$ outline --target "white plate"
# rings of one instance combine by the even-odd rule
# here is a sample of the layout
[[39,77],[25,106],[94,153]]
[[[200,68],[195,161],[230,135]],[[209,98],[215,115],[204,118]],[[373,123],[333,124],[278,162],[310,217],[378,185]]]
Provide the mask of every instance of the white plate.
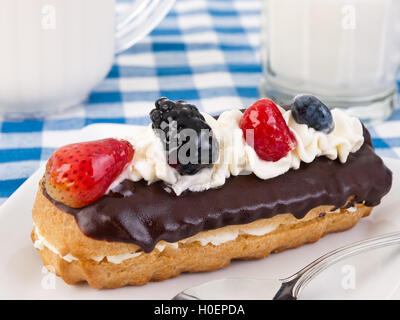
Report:
[[[176,278],[139,287],[128,287],[111,290],[94,290],[87,285],[69,286],[60,279],[45,272],[38,252],[33,247],[29,236],[32,228],[31,210],[38,183],[44,168],[40,169],[24,183],[0,208],[0,298],[7,299],[169,299],[182,290],[209,280],[229,277],[282,278],[290,275],[328,251],[349,243],[385,233],[400,230],[400,197],[399,199],[400,184],[397,178],[400,174],[400,161],[385,159],[386,164],[393,170],[395,178],[392,190],[383,200],[382,204],[374,210],[371,216],[360,221],[357,226],[346,232],[328,235],[315,244],[306,245],[299,248],[272,255],[267,259],[248,261],[235,261],[228,267],[212,272],[192,274],[184,274]],[[400,265],[400,245],[383,250],[376,251],[346,260],[325,272],[314,281],[304,293],[304,298],[400,298],[400,277],[397,272]],[[79,137],[71,137],[71,141],[96,139],[108,136],[122,136],[132,134],[138,127],[124,125],[104,124],[96,124],[84,128]]]

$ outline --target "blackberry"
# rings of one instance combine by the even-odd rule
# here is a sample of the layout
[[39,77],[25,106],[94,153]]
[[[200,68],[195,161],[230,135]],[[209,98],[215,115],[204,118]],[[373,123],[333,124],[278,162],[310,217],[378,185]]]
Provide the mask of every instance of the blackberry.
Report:
[[174,102],[164,97],[162,97],[155,102],[155,108],[150,113],[153,128],[163,143],[169,165],[176,169],[180,175],[193,175],[200,171],[201,169],[211,167],[218,158],[219,152],[219,144],[213,133],[211,128],[207,123],[197,108],[197,107],[182,100]]
[[305,124],[309,127],[313,128],[317,131],[321,131],[328,134],[334,130],[334,124],[331,112],[330,111],[327,106],[314,96],[310,95],[297,95],[291,105],[291,109],[293,117],[296,122],[300,124]]

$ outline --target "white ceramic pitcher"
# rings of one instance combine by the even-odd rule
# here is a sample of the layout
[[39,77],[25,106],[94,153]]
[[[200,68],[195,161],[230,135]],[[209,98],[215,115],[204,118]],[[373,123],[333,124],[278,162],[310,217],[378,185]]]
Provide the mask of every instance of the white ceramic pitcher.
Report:
[[112,65],[114,55],[128,48],[150,32],[164,17],[173,5],[174,0],[134,0],[127,11],[116,17],[116,0],[0,0],[0,113],[20,117],[30,117],[53,113],[83,101],[94,87],[106,76]]

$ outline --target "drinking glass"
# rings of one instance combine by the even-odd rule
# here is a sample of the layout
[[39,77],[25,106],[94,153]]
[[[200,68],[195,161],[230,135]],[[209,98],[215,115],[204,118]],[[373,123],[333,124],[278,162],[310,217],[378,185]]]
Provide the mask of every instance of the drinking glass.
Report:
[[396,77],[400,59],[400,0],[262,0],[262,14],[261,51],[263,66],[263,77],[260,87],[260,95],[271,97],[281,104],[289,104],[295,95],[302,93],[317,95],[330,108],[343,108],[350,114],[358,117],[365,121],[380,121],[389,117],[398,103],[398,92]]

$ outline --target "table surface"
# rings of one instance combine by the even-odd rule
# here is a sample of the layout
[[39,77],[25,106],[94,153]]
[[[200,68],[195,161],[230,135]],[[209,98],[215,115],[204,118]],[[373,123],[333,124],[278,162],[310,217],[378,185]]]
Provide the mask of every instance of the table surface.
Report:
[[[158,97],[165,96],[173,100],[184,99],[196,104],[200,110],[213,114],[226,110],[248,106],[258,98],[258,86],[261,75],[259,30],[260,14],[260,0],[178,0],[173,9],[158,27],[148,36],[133,47],[116,57],[112,68],[106,79],[96,87],[85,102],[64,112],[41,119],[14,121],[0,118],[0,204],[4,202],[51,154],[58,147],[72,134],[87,125],[95,123],[122,123],[144,125],[149,123],[148,114]],[[381,125],[369,127],[377,151],[381,156],[400,158],[400,110],[396,110],[393,116]],[[118,10],[128,5],[129,0],[124,0],[119,3]]]

